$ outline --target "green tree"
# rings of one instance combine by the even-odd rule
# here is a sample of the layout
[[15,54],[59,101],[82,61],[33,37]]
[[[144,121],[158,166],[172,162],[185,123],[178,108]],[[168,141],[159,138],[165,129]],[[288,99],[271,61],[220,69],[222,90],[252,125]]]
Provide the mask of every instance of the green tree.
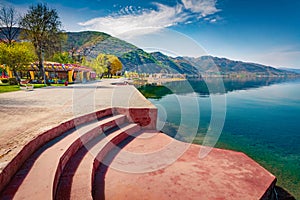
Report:
[[81,63],[82,66],[85,66],[91,68],[95,71],[97,75],[101,75],[105,72],[103,67],[102,67],[98,61],[97,57],[96,59],[92,59],[89,61],[85,58],[87,57],[83,57]]
[[116,75],[116,73],[121,71],[122,69],[122,64],[120,60],[119,60],[117,56],[111,55],[108,56],[108,57],[110,64],[110,71],[111,69],[110,73],[112,73],[109,75]]
[[113,74],[114,76],[117,72],[122,70],[122,64],[118,58],[118,57],[114,55],[104,54],[99,54],[96,59],[91,62],[93,62],[93,66],[92,67],[96,72],[98,74],[107,74],[108,77],[112,77]]
[[69,54],[68,52],[58,52],[59,53],[55,53],[53,56],[52,60],[53,62],[57,62],[65,64],[75,63],[75,62]]
[[54,52],[53,48],[54,49],[61,45],[62,38],[64,37],[63,33],[61,29],[61,22],[57,13],[56,10],[48,8],[46,4],[42,4],[38,3],[40,4],[30,6],[28,11],[22,19],[21,18],[20,27],[24,30],[22,34],[23,37],[30,40],[34,44],[35,52],[38,58],[39,64],[40,76],[43,77],[44,75],[43,63],[44,59],[44,55],[48,55],[48,58]]
[[17,72],[21,70],[35,60],[36,60],[36,56],[35,54],[33,45],[31,43],[27,43],[23,42],[25,43],[14,43],[13,45],[9,45],[2,43],[0,43],[0,64],[4,64],[10,68],[10,70],[12,70],[18,81],[20,84],[20,78]]
[[[87,57],[83,57],[81,61],[81,65],[84,66],[91,67],[90,64],[91,66],[90,62],[85,58]],[[71,56],[73,59],[72,55]]]
[[99,54],[95,60],[94,58],[91,62],[91,66],[94,71],[95,69],[95,71],[97,75],[101,75],[101,76],[105,73],[107,72],[107,67],[106,69],[108,59],[107,58],[105,54]]
[[98,76],[102,76],[106,73],[108,77],[110,77],[118,72],[122,70],[122,64],[118,58],[117,56],[106,54],[99,54],[97,57],[97,58],[90,60],[92,61],[87,61],[85,57],[83,59],[81,63],[84,66],[90,67],[95,71]]

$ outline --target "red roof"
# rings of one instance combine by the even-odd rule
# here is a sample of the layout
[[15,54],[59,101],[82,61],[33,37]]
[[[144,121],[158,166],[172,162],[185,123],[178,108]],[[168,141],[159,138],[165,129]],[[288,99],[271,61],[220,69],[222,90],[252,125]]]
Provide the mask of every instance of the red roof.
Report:
[[[70,71],[72,70],[77,71],[81,71],[95,73],[91,68],[84,66],[83,66],[76,64],[64,64],[53,62],[44,62],[44,65],[45,71]],[[32,64],[31,65],[29,70],[32,71],[38,71],[38,63],[36,62]]]

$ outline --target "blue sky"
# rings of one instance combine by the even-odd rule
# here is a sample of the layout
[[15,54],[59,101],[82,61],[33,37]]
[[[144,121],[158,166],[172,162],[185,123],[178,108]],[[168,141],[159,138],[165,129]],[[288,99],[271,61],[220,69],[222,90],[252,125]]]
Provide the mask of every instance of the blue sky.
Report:
[[211,55],[250,62],[254,62],[277,67],[300,68],[300,0],[294,0],[180,0],[156,0],[152,1],[144,0],[53,0],[46,1],[22,0],[4,1],[0,0],[1,5],[12,5],[21,13],[25,13],[29,6],[38,2],[47,2],[48,6],[57,10],[66,31],[92,30],[103,31],[115,36],[133,43],[147,50],[156,49],[176,55],[199,56],[205,52]]

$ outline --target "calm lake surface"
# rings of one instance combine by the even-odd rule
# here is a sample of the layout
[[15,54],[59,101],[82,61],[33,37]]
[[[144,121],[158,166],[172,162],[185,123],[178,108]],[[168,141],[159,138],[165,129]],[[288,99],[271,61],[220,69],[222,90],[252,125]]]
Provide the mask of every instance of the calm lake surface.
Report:
[[[204,81],[198,80],[188,81],[192,89],[188,88],[183,82],[177,82],[167,83],[162,86],[157,87],[153,86],[143,86],[138,89],[159,109],[160,127],[165,133],[183,141],[189,141],[190,136],[183,133],[178,133],[179,127],[185,127],[184,132],[188,132],[190,126],[197,127],[192,119],[199,118],[197,134],[193,138],[192,142],[202,144],[207,132],[211,120],[212,110],[212,104],[211,100],[215,97],[223,97],[226,101],[226,113],[224,126],[215,146],[221,148],[230,149],[243,152],[255,160],[275,175],[278,179],[277,185],[283,187],[298,199],[300,199],[300,80],[293,80],[264,78],[262,79],[246,79],[224,80],[225,91],[222,92],[218,89],[207,89],[206,83],[211,83],[210,80]],[[188,107],[184,112],[189,112],[187,116],[190,120],[182,120],[182,106]],[[220,118],[224,108],[219,108],[216,105],[215,109],[216,117],[218,117],[218,109],[220,109]],[[193,107],[191,103],[197,101],[199,106]]]

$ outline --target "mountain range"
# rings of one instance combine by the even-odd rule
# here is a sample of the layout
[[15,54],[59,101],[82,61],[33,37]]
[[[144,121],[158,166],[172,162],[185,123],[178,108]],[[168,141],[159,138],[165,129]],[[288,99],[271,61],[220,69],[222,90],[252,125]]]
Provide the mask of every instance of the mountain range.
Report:
[[288,68],[278,68],[281,70],[293,72],[299,74],[300,74],[300,69]]
[[279,69],[269,66],[253,63],[239,61],[235,61],[225,58],[221,58],[210,56],[204,56],[196,58],[192,57],[171,57],[159,52],[146,52],[142,49],[137,47],[136,46],[125,41],[101,32],[91,31],[85,31],[81,32],[66,32],[67,36],[67,41],[62,46],[62,50],[84,55],[88,59],[96,58],[100,54],[112,54],[117,56],[123,64],[123,71],[134,71],[140,73],[152,73],[185,74],[189,76],[208,75],[239,76],[296,76],[298,75],[295,70]]
[[171,57],[159,52],[147,52],[123,40],[111,36],[105,33],[89,31],[82,32],[67,32],[68,38],[67,43],[63,46],[63,50],[68,51],[74,47],[80,50],[88,59],[95,58],[101,53],[117,55],[123,65],[123,71],[134,71],[140,73],[160,73],[177,74],[175,73],[185,74],[189,76],[206,75],[215,75],[256,76],[296,76],[295,72],[254,63],[250,63],[239,61],[235,61],[225,58],[221,58],[210,56],[204,56],[196,58],[192,57]]

